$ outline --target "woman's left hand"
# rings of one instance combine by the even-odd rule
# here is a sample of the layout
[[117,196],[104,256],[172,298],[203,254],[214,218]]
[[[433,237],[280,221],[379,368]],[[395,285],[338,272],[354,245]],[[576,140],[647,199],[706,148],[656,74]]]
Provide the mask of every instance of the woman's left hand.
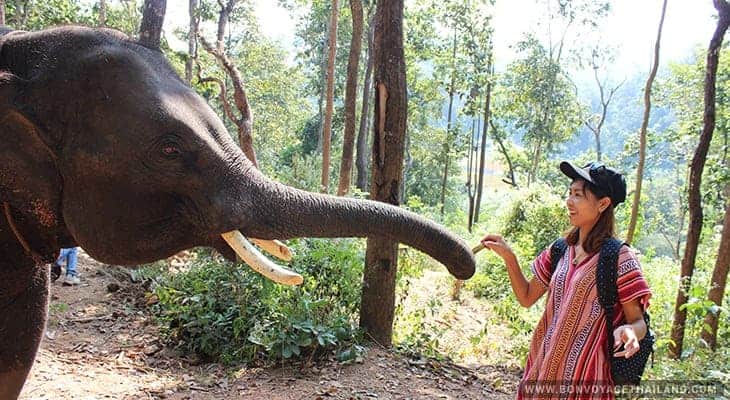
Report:
[[[623,325],[616,328],[613,333],[614,337],[614,357],[622,357],[629,358],[639,351],[640,347],[639,341],[636,334],[633,326],[629,325]],[[624,350],[616,352],[621,348],[622,344],[623,345]]]

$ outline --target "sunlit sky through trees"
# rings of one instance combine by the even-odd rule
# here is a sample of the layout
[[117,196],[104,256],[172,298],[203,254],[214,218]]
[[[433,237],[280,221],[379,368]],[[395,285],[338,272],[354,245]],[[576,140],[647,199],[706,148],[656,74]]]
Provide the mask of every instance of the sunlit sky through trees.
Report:
[[[597,34],[603,45],[613,47],[617,55],[612,70],[616,75],[627,75],[633,72],[649,70],[661,7],[662,0],[613,0],[609,17],[600,22],[602,31]],[[706,47],[715,25],[715,11],[711,0],[669,0],[661,50],[662,65],[668,60],[681,61],[689,59],[697,46]],[[517,56],[511,47],[522,37],[523,33],[532,30],[542,37],[541,33],[546,31],[538,25],[539,19],[545,15],[544,6],[538,5],[535,0],[498,0],[494,9],[495,46],[498,68],[507,64]],[[297,20],[274,0],[255,0],[256,12],[263,33],[279,41],[293,52],[297,42],[294,33]],[[174,29],[186,29],[188,22],[188,2],[184,0],[169,0],[165,27],[165,33],[172,46],[181,50],[186,49],[187,45],[171,36]]]

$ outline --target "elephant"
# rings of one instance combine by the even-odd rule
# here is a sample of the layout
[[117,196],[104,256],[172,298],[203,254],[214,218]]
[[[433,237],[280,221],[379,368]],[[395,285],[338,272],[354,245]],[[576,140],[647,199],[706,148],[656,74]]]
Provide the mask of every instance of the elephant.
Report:
[[436,223],[399,207],[374,201],[331,196],[299,190],[266,178],[244,155],[212,108],[178,76],[159,49],[149,48],[113,29],[65,26],[32,32],[0,28],[0,239],[0,400],[17,398],[31,368],[45,328],[49,288],[49,265],[62,247],[81,246],[96,260],[109,264],[136,265],[165,258],[185,249],[200,246],[214,247],[227,259],[235,260],[236,254],[222,234],[237,231],[242,236],[266,240],[300,237],[384,237],[425,252],[444,265],[457,279],[468,279],[475,271],[474,255],[464,241]]

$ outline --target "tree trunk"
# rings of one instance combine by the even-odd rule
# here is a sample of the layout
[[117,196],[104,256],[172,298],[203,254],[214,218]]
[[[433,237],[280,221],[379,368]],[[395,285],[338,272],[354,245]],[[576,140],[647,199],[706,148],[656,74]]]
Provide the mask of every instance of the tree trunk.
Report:
[[5,0],[0,0],[0,25],[5,25],[6,21],[5,8]]
[[709,345],[711,349],[716,350],[717,344],[717,334],[719,317],[723,300],[728,274],[730,267],[730,184],[726,184],[725,191],[726,203],[723,227],[717,257],[712,277],[711,286],[708,295],[708,299],[716,304],[717,308],[707,313],[704,322],[709,329],[703,329],[701,336],[704,341]]
[[253,125],[253,118],[251,109],[248,101],[244,83],[239,70],[225,53],[224,40],[229,18],[235,7],[237,0],[229,0],[227,4],[221,4],[221,10],[219,16],[216,49],[199,33],[199,39],[205,50],[215,57],[222,66],[231,80],[234,88],[234,101],[239,117],[235,115],[227,96],[225,83],[218,78],[201,78],[200,82],[216,82],[220,88],[220,97],[226,116],[236,125],[238,132],[239,144],[244,153],[256,167],[257,161],[253,145],[252,129]]
[[143,7],[143,15],[139,31],[139,42],[144,46],[155,49],[159,49],[160,45],[161,35],[166,9],[166,0],[145,0]]
[[407,190],[406,184],[408,179],[408,175],[412,168],[413,164],[413,159],[411,153],[411,138],[409,133],[406,129],[404,152],[405,157],[401,182],[399,193],[400,202],[404,202],[406,198]]
[[193,72],[193,68],[194,62],[197,57],[197,36],[199,21],[198,4],[198,0],[189,0],[189,20],[188,43],[188,56],[185,67],[185,79],[189,86],[192,82]]
[[[375,72],[374,77],[376,93],[374,108],[374,130],[371,199],[396,205],[401,202],[398,195],[402,174],[405,134],[407,123],[407,103],[406,72],[403,43],[403,0],[378,0],[375,20],[374,55]],[[371,238],[367,240],[366,261],[363,282],[360,325],[375,342],[387,347],[391,346],[395,299],[395,280],[397,264],[397,243],[383,238]]]
[[503,182],[507,183],[516,188],[517,186],[513,164],[506,148],[500,136],[499,135],[496,127],[492,121],[490,121],[490,125],[492,128],[493,136],[500,148],[500,150],[504,156],[508,164],[509,171],[510,177],[510,181],[505,181],[503,178]]
[[350,0],[350,4],[353,24],[353,30],[351,39],[346,86],[345,107],[345,126],[343,140],[343,151],[342,155],[338,189],[337,193],[340,197],[348,192],[351,180],[355,135],[356,111],[357,90],[359,63],[361,51],[363,24],[363,12],[361,0]]
[[685,250],[681,265],[681,281],[676,301],[669,353],[670,358],[680,359],[682,353],[686,316],[686,310],[682,306],[688,302],[687,288],[690,288],[703,221],[703,215],[700,192],[702,175],[707,155],[715,126],[716,77],[719,61],[719,55],[724,35],[730,23],[730,5],[724,0],[714,0],[715,7],[718,11],[719,17],[716,29],[710,42],[707,54],[704,97],[703,127],[699,142],[692,160],[690,170],[688,204],[690,212]]
[[367,191],[368,162],[369,156],[368,148],[369,126],[370,116],[369,107],[371,99],[371,88],[373,64],[373,42],[374,26],[373,19],[375,14],[374,13],[369,16],[368,30],[367,65],[365,73],[363,89],[361,118],[357,140],[356,165],[357,171],[357,187],[363,192]]
[[[485,156],[486,152],[486,141],[487,139],[489,122],[491,117],[490,113],[491,95],[492,88],[491,75],[487,84],[486,102],[484,110],[484,118],[482,134],[480,146],[479,169],[478,174],[478,181],[476,191],[476,200],[474,214],[474,223],[479,223],[480,206],[482,198],[485,166],[486,162]],[[490,53],[487,70],[492,71],[492,57]]]
[[325,117],[323,126],[322,143],[322,159],[321,192],[327,193],[329,188],[330,153],[331,141],[331,132],[333,113],[334,91],[334,83],[335,63],[337,43],[337,34],[338,12],[339,11],[338,0],[332,0],[332,7],[329,31],[327,78],[326,87],[326,98]]
[[99,0],[99,20],[98,22],[100,27],[105,27],[107,23],[107,13],[106,15],[107,7],[106,0]]
[[531,166],[528,175],[527,186],[528,188],[533,183],[537,181],[537,171],[542,154],[543,138],[548,136],[546,133],[545,135],[541,135],[538,139],[533,152],[533,158],[531,162]]
[[472,182],[473,178],[476,179],[477,172],[476,174],[477,163],[475,154],[479,143],[475,144],[475,138],[474,138],[478,128],[477,122],[478,118],[472,117],[472,125],[470,137],[468,162],[467,169],[467,185],[466,183],[468,199],[468,220],[467,222],[468,232],[472,232],[474,209],[475,194],[474,192],[476,184]]
[[456,70],[457,31],[455,23],[452,52],[452,69],[451,82],[449,92],[449,102],[447,116],[447,128],[443,148],[443,157],[444,167],[441,186],[440,201],[441,204],[440,213],[443,218],[445,211],[445,203],[446,191],[448,180],[448,175],[450,160],[450,143],[452,132],[452,111],[455,92]]
[[637,169],[637,175],[630,219],[625,241],[629,244],[632,244],[637,221],[641,195],[646,154],[647,131],[651,108],[651,93],[653,82],[657,73],[659,62],[660,43],[663,25],[666,12],[667,0],[664,0],[654,50],[654,62],[644,90],[644,101],[645,105],[642,123],[640,131],[640,138],[639,159]]

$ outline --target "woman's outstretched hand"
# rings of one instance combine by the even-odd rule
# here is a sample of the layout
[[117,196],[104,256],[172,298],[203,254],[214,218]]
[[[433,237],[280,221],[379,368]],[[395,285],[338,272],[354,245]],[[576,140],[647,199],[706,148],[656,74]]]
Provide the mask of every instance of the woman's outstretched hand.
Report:
[[482,237],[481,243],[487,248],[493,251],[505,260],[506,260],[510,257],[514,257],[514,253],[510,246],[506,243],[502,236],[495,234],[487,234],[483,239]]

